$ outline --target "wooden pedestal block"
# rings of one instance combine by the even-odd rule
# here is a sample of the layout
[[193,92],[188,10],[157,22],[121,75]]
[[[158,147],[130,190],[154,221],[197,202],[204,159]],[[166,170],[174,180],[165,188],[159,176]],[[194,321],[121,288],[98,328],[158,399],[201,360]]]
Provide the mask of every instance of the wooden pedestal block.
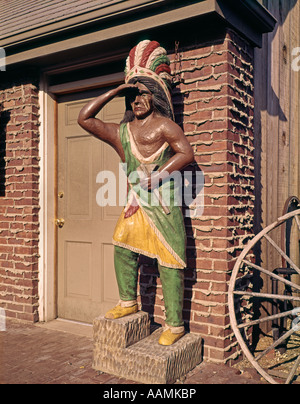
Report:
[[157,343],[160,335],[163,330],[160,328],[150,334],[150,325],[147,312],[139,312],[138,313],[116,320],[108,320],[103,317],[99,317],[94,320],[94,340],[93,369],[142,383],[149,384],[161,384],[174,383],[176,380],[185,375],[202,361],[202,338],[195,334],[187,334],[174,344],[170,346],[162,346]]

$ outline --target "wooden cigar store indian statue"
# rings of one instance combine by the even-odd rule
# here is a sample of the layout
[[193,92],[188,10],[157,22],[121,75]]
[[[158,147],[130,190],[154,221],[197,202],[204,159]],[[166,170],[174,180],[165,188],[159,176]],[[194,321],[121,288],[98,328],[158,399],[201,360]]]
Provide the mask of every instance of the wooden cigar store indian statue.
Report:
[[[182,130],[174,121],[171,93],[171,77],[170,62],[165,51],[157,41],[144,40],[132,49],[126,61],[125,83],[101,95],[84,106],[79,115],[78,122],[80,126],[96,137],[109,144],[117,151],[126,170],[129,191],[126,205],[117,223],[113,237],[115,270],[119,291],[120,301],[116,307],[106,313],[105,318],[115,319],[138,312],[137,297],[138,261],[139,254],[157,259],[164,299],[166,318],[166,326],[159,339],[160,345],[172,345],[184,335],[184,325],[182,317],[184,285],[184,278],[186,239],[181,207],[174,203],[174,181],[172,181],[171,174],[182,169],[194,160],[193,151]],[[116,96],[125,96],[126,110],[123,121],[119,124],[106,123],[95,117],[102,108]],[[162,198],[163,187],[167,187],[170,194],[167,207]],[[143,175],[134,175],[134,173],[143,173]]]

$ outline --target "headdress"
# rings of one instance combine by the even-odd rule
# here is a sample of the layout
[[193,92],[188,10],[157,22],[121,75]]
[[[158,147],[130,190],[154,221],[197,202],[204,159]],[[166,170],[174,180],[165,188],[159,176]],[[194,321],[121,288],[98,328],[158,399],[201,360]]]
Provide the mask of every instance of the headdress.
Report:
[[173,109],[171,95],[171,87],[172,79],[171,75],[170,62],[165,49],[161,47],[159,43],[155,41],[143,40],[139,44],[132,48],[126,61],[125,74],[125,83],[128,83],[130,79],[141,76],[153,79],[158,83],[164,92],[170,105],[170,108],[173,113]]

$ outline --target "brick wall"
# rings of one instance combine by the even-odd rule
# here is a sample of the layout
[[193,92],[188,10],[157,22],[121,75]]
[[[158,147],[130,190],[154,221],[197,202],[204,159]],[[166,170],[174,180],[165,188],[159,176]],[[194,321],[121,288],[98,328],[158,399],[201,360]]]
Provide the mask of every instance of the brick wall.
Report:
[[20,71],[14,76],[19,78],[16,82],[5,75],[5,79],[0,86],[0,223],[0,306],[6,310],[6,316],[29,321],[38,321],[38,248],[39,226],[38,222],[39,202],[39,163],[38,154],[39,132],[39,121],[38,90],[34,80],[29,78],[28,72],[23,74],[26,80],[20,77]]
[[[188,267],[185,272],[185,294],[184,319],[191,332],[200,333],[204,339],[204,357],[214,361],[225,363],[235,359],[237,355],[236,343],[230,325],[227,301],[227,291],[231,272],[238,254],[252,235],[254,199],[253,132],[253,113],[254,109],[253,90],[253,49],[233,31],[228,30],[225,37],[220,41],[188,49],[180,49],[181,62],[176,64],[177,72],[183,81],[174,92],[174,104],[177,122],[181,124],[195,152],[195,168],[202,171],[205,179],[204,192],[204,212],[198,219],[186,219]],[[151,312],[151,303],[155,302],[154,321],[162,324],[164,318],[162,293],[159,280],[150,265],[143,265],[141,274],[142,290],[142,301],[145,308]]]
[[[194,219],[186,218],[188,268],[185,272],[185,289],[184,318],[189,331],[200,333],[204,339],[204,357],[217,362],[230,362],[237,357],[237,346],[230,325],[227,301],[228,282],[237,256],[251,236],[253,226],[254,182],[253,147],[253,49],[233,31],[227,31],[226,35],[216,42],[190,48],[179,48],[180,63],[175,64],[182,81],[174,92],[174,104],[177,122],[181,124],[195,151],[195,164],[188,169],[204,172],[204,209],[202,215]],[[1,152],[0,159],[0,306],[6,310],[7,316],[32,321],[38,321],[38,246],[39,226],[38,222],[39,200],[38,188],[39,174],[38,147],[39,140],[38,89],[35,81],[26,74],[27,81],[21,79],[17,82],[6,80],[5,87],[0,85],[0,101],[2,105],[0,131]],[[155,322],[163,324],[164,314],[163,298],[160,281],[151,261],[143,261],[140,275],[142,308],[152,315]]]

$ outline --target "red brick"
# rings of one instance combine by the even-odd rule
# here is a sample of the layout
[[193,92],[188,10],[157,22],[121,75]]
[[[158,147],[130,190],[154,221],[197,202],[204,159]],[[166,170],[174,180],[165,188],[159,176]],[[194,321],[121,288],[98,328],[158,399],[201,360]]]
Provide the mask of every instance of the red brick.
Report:
[[[9,302],[11,293],[16,294],[13,285],[18,286],[18,293],[14,297],[15,301],[21,300],[18,304],[14,303],[7,307],[7,316],[36,322],[37,284],[36,278],[37,264],[37,250],[38,234],[31,231],[24,233],[24,228],[33,226],[29,222],[38,221],[38,207],[34,212],[34,206],[38,206],[38,182],[33,185],[32,181],[38,181],[38,143],[39,134],[38,113],[38,97],[37,88],[29,84],[21,86],[16,86],[5,90],[5,99],[4,108],[12,108],[9,121],[7,125],[7,140],[6,155],[8,159],[6,163],[6,199],[0,199],[1,223],[1,229],[11,229],[13,233],[1,231],[1,236],[8,240],[6,245],[0,245],[0,256],[2,260],[0,264],[0,270],[5,268],[5,276],[11,278],[11,289],[6,289],[6,295],[1,297],[2,302]],[[27,215],[25,209],[30,206],[31,217]],[[19,297],[23,287],[24,298]],[[18,276],[18,272],[23,273],[22,277]],[[36,215],[34,220],[32,214]],[[28,165],[35,165],[29,168]]]

